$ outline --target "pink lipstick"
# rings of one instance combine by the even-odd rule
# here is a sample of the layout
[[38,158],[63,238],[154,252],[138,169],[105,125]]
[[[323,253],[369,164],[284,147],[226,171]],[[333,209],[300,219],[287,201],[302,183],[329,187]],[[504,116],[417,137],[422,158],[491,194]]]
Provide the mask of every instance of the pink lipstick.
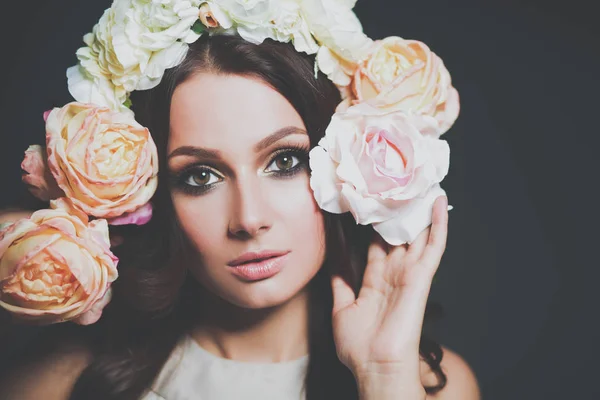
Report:
[[272,277],[280,271],[287,258],[288,251],[283,252],[279,251],[262,251],[258,252],[248,252],[228,263],[228,267],[232,273],[246,281],[253,281],[265,279]]

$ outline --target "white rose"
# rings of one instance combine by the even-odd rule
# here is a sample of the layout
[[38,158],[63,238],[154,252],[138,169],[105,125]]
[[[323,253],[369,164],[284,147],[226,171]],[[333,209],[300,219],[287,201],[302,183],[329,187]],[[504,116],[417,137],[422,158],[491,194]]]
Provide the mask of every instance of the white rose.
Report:
[[188,48],[187,44],[196,41],[200,36],[191,29],[194,23],[198,20],[200,0],[116,0],[113,6],[119,16],[119,23],[113,27],[113,46],[118,59],[125,68],[139,68],[140,78],[136,85],[134,90],[145,90],[156,86],[161,80],[165,70],[181,63],[187,52]]
[[336,113],[319,144],[310,152],[311,184],[316,201],[321,208],[332,213],[351,212],[358,224],[373,224],[373,228],[390,244],[397,245],[412,242],[421,231],[431,224],[432,208],[435,199],[445,193],[439,184],[449,171],[449,147],[447,142],[439,139],[439,125],[433,117],[401,112],[389,112],[377,109],[365,102],[351,107],[343,113]]
[[348,92],[344,88],[348,88],[352,81],[352,76],[355,72],[358,64],[344,60],[337,55],[326,46],[321,46],[317,52],[316,61],[317,66],[323,73],[327,75],[329,79],[339,87],[342,92]]
[[125,69],[116,56],[112,44],[112,29],[116,21],[115,11],[112,7],[105,11],[97,24],[93,27],[93,32],[85,35],[84,40],[87,46],[78,49],[76,53],[79,64],[68,69],[67,74],[69,91],[76,100],[83,103],[93,103],[100,106],[105,106],[117,110],[121,108],[126,99],[128,92],[134,89],[139,79],[139,71],[134,68]]
[[363,33],[362,25],[352,10],[355,0],[300,0],[302,12],[314,37],[322,47],[317,61],[320,69],[329,76],[331,80],[338,85],[345,86],[350,83],[350,77],[345,78],[340,74],[351,75],[356,64],[367,56],[373,41]]
[[160,51],[170,46],[176,41],[181,40],[187,43],[194,43],[199,37],[191,28],[198,19],[199,13],[199,8],[203,1],[199,0],[116,0],[113,6],[123,10],[124,20],[124,33],[132,47],[155,51]]
[[293,0],[284,0],[279,3],[276,15],[274,19],[273,34],[272,38],[281,42],[287,42],[292,41],[297,52],[304,52],[308,54],[314,54],[319,50],[319,46],[312,36],[307,22],[302,16],[300,12],[300,6],[298,2]]
[[230,21],[235,26],[235,30],[241,37],[250,42],[258,44],[262,43],[265,39],[273,36],[272,28],[269,23],[274,19],[274,8],[271,0],[214,0],[208,4],[217,5],[220,10],[227,15],[227,18],[220,18],[225,21],[219,21],[223,27],[227,29]]
[[84,40],[87,46],[79,49],[77,55],[80,63],[67,71],[70,92],[77,101],[120,109],[130,91],[149,89],[156,86],[161,80],[165,70],[180,64],[187,52],[188,44],[198,39],[199,35],[193,32],[191,28],[198,19],[198,10],[201,0],[115,0],[111,8],[107,9],[90,34],[85,35]]

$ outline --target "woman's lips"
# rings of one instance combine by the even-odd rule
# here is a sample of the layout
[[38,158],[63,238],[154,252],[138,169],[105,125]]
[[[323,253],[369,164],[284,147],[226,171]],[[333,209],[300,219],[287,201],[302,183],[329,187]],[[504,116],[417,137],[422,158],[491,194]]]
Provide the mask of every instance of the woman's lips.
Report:
[[228,262],[227,265],[232,266],[238,266],[249,262],[253,262],[260,261],[264,259],[281,256],[290,252],[288,251],[266,250],[259,251],[250,251],[243,254],[235,259]]
[[277,274],[282,268],[288,257],[289,252],[282,255],[264,259],[246,262],[235,266],[228,266],[227,268],[235,275],[246,281],[255,281],[269,278]]

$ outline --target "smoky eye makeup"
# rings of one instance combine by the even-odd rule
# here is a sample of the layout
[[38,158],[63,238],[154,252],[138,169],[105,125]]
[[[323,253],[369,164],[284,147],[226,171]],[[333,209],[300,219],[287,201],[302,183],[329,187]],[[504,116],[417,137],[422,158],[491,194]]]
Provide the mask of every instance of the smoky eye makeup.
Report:
[[215,188],[216,184],[220,183],[224,178],[212,168],[203,163],[194,163],[181,168],[180,170],[171,172],[169,178],[169,184],[172,190],[188,195],[198,195],[206,193]]
[[[197,162],[186,166],[177,171],[171,172],[169,181],[172,190],[180,192],[187,195],[200,195],[205,194],[217,188],[221,182],[225,179],[215,166],[202,162]],[[291,179],[303,172],[308,170],[308,161],[309,147],[305,145],[289,145],[277,149],[269,156],[269,160],[264,171],[267,174],[276,179]]]
[[289,177],[293,177],[299,173],[307,169],[308,165],[308,158],[309,150],[307,146],[297,145],[299,146],[287,146],[274,151],[270,158],[269,163],[265,172],[272,174],[277,177],[284,178]]

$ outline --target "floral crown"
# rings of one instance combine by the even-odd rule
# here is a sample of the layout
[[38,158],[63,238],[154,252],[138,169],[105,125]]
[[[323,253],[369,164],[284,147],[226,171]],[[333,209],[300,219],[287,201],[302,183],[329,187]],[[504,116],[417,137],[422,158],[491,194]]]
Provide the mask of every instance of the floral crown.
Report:
[[50,208],[36,211],[30,217],[0,226],[0,306],[20,318],[45,323],[69,321],[88,325],[97,321],[111,296],[110,284],[118,278],[117,259],[111,251],[107,225],[144,224],[152,217],[151,199],[156,189],[158,168],[157,151],[148,129],[137,123],[128,97],[132,91],[150,89],[159,84],[165,71],[183,62],[189,46],[202,35],[230,34],[258,44],[267,39],[292,43],[296,51],[315,55],[315,76],[320,70],[340,89],[343,99],[318,145],[309,152],[310,184],[319,207],[331,213],[351,212],[357,224],[370,225],[391,245],[409,243],[431,223],[433,202],[446,192],[439,185],[449,170],[449,146],[440,136],[454,124],[459,112],[459,96],[441,59],[422,42],[393,37],[375,41],[366,36],[353,10],[356,0],[115,0],[84,40],[86,46],[77,50],[78,64],[67,70],[68,87],[75,101],[45,113],[46,144],[29,146],[22,163],[23,179],[35,196],[50,203]]

